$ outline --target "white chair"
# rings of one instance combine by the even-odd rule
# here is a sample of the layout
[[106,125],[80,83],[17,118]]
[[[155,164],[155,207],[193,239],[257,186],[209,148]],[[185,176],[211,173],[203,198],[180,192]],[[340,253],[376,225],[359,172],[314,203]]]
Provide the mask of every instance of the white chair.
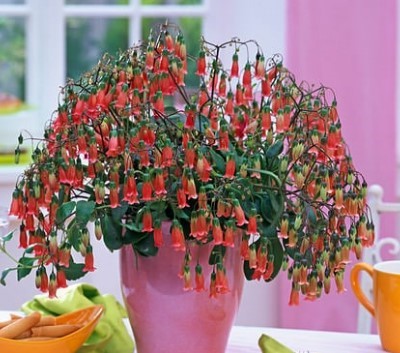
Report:
[[[400,203],[388,202],[383,202],[383,188],[379,185],[371,185],[368,189],[368,203],[370,207],[372,219],[375,227],[375,241],[373,247],[364,249],[363,254],[362,261],[373,265],[381,261],[382,261],[382,249],[388,245],[388,254],[395,256],[400,255],[400,243],[399,236],[395,237],[381,237],[380,230],[380,219],[382,213],[400,213]],[[372,329],[371,327],[372,319],[371,315],[360,303],[358,312],[357,329],[357,333],[371,333]],[[365,273],[361,273],[361,286],[366,296],[372,301],[372,282],[369,276]],[[396,221],[396,231],[398,229]]]

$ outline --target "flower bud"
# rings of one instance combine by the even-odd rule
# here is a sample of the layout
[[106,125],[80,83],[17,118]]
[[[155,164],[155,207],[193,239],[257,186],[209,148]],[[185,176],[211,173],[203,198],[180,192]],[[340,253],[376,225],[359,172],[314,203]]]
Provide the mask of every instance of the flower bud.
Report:
[[252,243],[249,248],[249,266],[252,270],[253,269],[257,268],[257,257],[256,244],[254,243]]
[[53,298],[56,297],[57,285],[56,275],[53,271],[50,275],[49,286],[48,290],[49,294],[49,298]]
[[41,280],[41,269],[40,267],[36,270],[35,281],[35,285],[38,290],[40,288]]
[[295,231],[299,230],[300,227],[302,223],[302,214],[298,213],[296,216],[293,227]]
[[194,288],[197,292],[204,291],[205,291],[204,275],[200,264],[197,264],[195,268],[195,288]]
[[99,219],[96,219],[95,222],[94,233],[95,231],[95,236],[97,240],[101,240],[103,234],[102,232],[101,223]]
[[79,244],[78,248],[81,255],[84,257],[86,256],[87,247],[86,246],[81,240],[79,243]]
[[281,162],[280,169],[282,173],[283,173],[287,172],[288,166],[288,158],[289,157],[286,156],[282,157]]
[[93,272],[95,269],[94,265],[94,261],[93,250],[91,245],[89,245],[86,247],[85,256],[84,254],[85,260],[85,265],[82,271],[85,272]]
[[248,173],[247,170],[247,165],[248,164],[245,163],[241,164],[240,168],[239,173],[242,178],[246,178]]
[[81,239],[82,243],[86,246],[88,246],[90,242],[90,236],[89,232],[87,228],[85,228],[81,230]]
[[288,255],[286,254],[284,254],[281,267],[282,271],[286,271],[288,268],[289,262]]
[[57,287],[60,288],[65,288],[67,287],[67,283],[66,276],[64,270],[63,270],[59,268],[57,271]]
[[325,276],[323,282],[324,290],[325,294],[329,294],[331,286],[331,283],[330,272],[329,268],[326,268],[325,271]]
[[40,269],[40,290],[45,293],[46,292],[48,291],[49,287],[49,282],[46,270],[47,269],[43,266],[41,266]]

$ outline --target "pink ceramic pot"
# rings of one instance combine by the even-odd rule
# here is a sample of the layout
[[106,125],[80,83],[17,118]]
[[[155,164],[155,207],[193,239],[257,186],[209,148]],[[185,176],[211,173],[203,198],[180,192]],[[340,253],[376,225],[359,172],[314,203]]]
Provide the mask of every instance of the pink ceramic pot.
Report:
[[[183,261],[183,253],[174,251],[168,244],[170,223],[164,223],[163,227],[165,244],[159,251],[157,256],[147,258],[135,255],[131,246],[125,246],[120,253],[122,292],[128,312],[131,325],[133,330],[138,353],[153,353],[157,352],[168,353],[224,353],[227,345],[227,341],[239,306],[244,282],[242,266],[242,261],[239,254],[239,246],[227,249],[225,264],[227,271],[230,292],[226,294],[221,294],[216,298],[209,298],[209,290],[203,292],[183,291],[183,280],[177,277]],[[208,258],[212,245],[203,247],[194,246],[191,250],[192,259],[198,258],[206,278],[206,288],[209,283],[211,268],[208,264]]]

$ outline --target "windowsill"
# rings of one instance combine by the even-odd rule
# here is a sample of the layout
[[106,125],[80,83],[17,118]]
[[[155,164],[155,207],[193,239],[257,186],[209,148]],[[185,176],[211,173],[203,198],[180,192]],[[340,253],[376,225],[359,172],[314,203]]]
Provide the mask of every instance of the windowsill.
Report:
[[0,114],[0,125],[3,127],[0,130],[0,151],[5,152],[15,151],[14,150],[18,143],[18,137],[22,132],[25,138],[29,138],[30,135],[34,136],[38,136],[37,112],[34,108],[30,110],[23,110],[9,114]]
[[28,165],[5,165],[7,164],[1,165],[0,163],[0,185],[11,185],[15,184],[19,175],[21,175],[24,170],[27,166]]
[[[37,125],[36,121],[37,113],[36,109],[27,109],[9,114],[0,114],[0,123],[3,128],[0,131],[0,186],[12,187],[15,185],[19,175],[21,175],[28,165],[28,160],[30,160],[30,151],[21,152],[20,159],[20,164],[14,164],[14,151],[18,144],[18,136],[22,131],[24,138],[30,139],[30,134],[37,136]],[[20,148],[24,150],[31,147],[30,141],[25,141],[23,145]]]

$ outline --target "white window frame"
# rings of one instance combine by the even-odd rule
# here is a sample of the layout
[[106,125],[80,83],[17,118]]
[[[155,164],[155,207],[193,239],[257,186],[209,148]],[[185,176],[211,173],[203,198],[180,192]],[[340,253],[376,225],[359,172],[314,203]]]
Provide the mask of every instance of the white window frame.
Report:
[[129,22],[129,41],[128,46],[138,42],[142,38],[141,27],[142,19],[148,17],[179,17],[190,16],[202,18],[202,32],[207,39],[215,43],[221,43],[233,37],[240,35],[242,40],[257,39],[262,48],[269,51],[264,53],[267,57],[278,52],[284,54],[284,22],[285,6],[284,2],[273,3],[262,0],[252,0],[251,6],[240,0],[208,0],[204,0],[198,5],[142,5],[140,0],[130,0],[129,5],[65,5],[65,0],[25,0],[25,4],[7,5],[0,5],[0,16],[26,17],[26,90],[25,94],[28,105],[34,108],[29,119],[30,126],[25,127],[35,136],[41,136],[43,126],[57,107],[59,88],[65,84],[66,74],[66,18],[71,17],[79,17],[126,18]]
[[29,105],[36,108],[38,118],[32,120],[40,130],[31,132],[40,132],[43,125],[49,118],[56,107],[58,97],[59,87],[64,85],[66,76],[66,21],[67,17],[106,18],[124,18],[129,20],[129,41],[128,46],[138,42],[142,36],[141,29],[142,19],[148,17],[179,17],[188,16],[205,18],[209,10],[209,0],[203,0],[202,4],[196,5],[142,5],[140,0],[130,0],[129,5],[66,5],[64,0],[26,0],[26,4],[6,5],[0,5],[0,16],[25,17],[26,21],[26,100]]

